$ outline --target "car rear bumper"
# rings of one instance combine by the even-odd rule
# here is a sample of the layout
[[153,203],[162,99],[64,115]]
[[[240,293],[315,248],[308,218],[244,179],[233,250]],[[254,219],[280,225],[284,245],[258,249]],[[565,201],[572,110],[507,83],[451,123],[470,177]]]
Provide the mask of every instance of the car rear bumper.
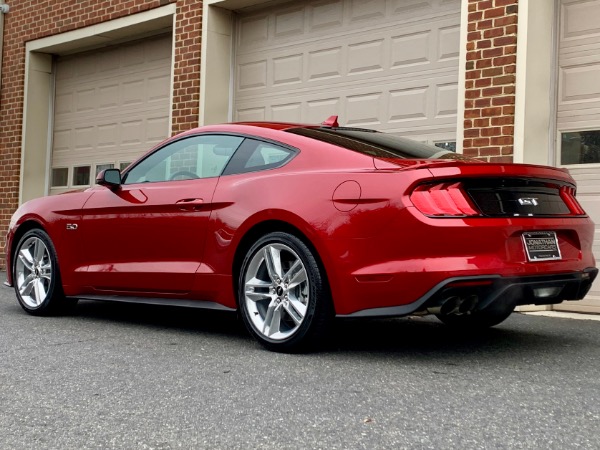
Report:
[[338,317],[352,318],[365,317],[386,317],[403,316],[419,312],[442,313],[464,313],[483,309],[496,302],[510,303],[515,306],[529,304],[555,304],[567,300],[579,300],[585,297],[598,273],[598,268],[587,268],[582,271],[558,274],[509,277],[503,277],[496,275],[487,275],[450,278],[439,283],[419,299],[409,304],[396,306],[365,309],[348,314],[339,314]]

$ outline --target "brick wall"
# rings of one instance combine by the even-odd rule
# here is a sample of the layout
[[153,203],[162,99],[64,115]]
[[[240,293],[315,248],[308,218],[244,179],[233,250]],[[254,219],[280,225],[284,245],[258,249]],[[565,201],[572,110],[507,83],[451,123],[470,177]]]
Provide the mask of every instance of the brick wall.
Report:
[[517,29],[517,0],[468,0],[468,22],[465,106],[463,147],[465,155],[482,158],[491,162],[512,162],[513,148]]
[[2,246],[9,219],[18,205],[21,142],[24,98],[25,44],[29,41],[69,31],[166,5],[170,3],[176,3],[175,57],[172,134],[197,126],[199,118],[200,62],[202,12],[202,0],[18,0],[10,3],[10,12],[5,15],[4,42],[2,68],[2,86],[0,90],[0,152],[1,158],[0,183],[0,242]]

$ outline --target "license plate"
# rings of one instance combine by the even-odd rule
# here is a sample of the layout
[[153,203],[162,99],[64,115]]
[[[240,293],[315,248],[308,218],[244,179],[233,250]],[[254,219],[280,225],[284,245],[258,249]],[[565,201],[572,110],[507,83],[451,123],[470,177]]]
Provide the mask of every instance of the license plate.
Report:
[[540,261],[557,260],[561,259],[561,256],[555,231],[533,231],[523,233],[522,237],[527,255],[529,261]]

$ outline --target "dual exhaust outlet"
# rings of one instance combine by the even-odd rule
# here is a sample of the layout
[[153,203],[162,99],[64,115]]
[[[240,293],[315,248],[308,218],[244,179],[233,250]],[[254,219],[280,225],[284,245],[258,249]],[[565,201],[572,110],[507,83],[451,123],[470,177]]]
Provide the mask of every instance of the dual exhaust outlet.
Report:
[[479,301],[479,297],[476,295],[470,295],[465,297],[453,296],[449,297],[439,306],[427,308],[427,313],[445,316],[450,315],[460,315],[467,314],[474,310]]

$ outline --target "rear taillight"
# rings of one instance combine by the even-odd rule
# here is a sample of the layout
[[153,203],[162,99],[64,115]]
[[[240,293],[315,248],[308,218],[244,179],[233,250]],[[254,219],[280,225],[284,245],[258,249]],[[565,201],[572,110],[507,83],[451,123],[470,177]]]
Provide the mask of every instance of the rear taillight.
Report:
[[574,187],[568,186],[562,186],[560,189],[560,196],[563,201],[568,207],[572,214],[579,215],[584,215],[586,214],[582,207],[579,204],[575,197],[576,191]]
[[414,206],[422,213],[428,216],[441,217],[454,217],[475,216],[480,214],[466,195],[462,189],[462,185],[459,181],[454,183],[443,183],[423,185],[418,186],[411,194],[410,198]]

